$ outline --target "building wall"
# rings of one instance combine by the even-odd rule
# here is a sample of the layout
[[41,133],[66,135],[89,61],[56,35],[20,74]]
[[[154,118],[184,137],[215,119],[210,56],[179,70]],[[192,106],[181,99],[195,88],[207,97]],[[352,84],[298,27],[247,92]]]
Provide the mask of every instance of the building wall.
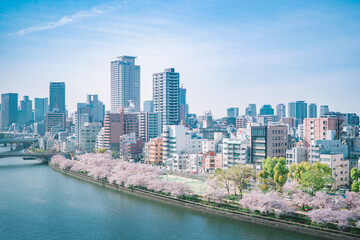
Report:
[[66,107],[65,100],[65,82],[50,82],[50,91],[49,102],[50,100],[49,107],[49,111],[51,112],[55,112],[57,111],[61,113],[66,113],[65,105]]
[[153,74],[153,102],[154,112],[161,113],[162,121],[162,126],[169,125],[178,124],[180,120],[180,115],[179,81],[179,73],[175,72],[174,68],[168,68],[164,72],[158,73]]
[[7,93],[1,95],[1,130],[5,131],[6,129],[7,131],[8,127],[14,123],[17,123],[18,119],[18,94],[16,93]]
[[98,134],[101,129],[102,125],[99,123],[87,123],[80,129],[79,140],[79,149],[80,149],[87,152],[92,152],[95,147],[96,143],[96,139]]
[[51,132],[51,128],[55,126],[59,126],[60,131],[65,129],[66,118],[65,120],[65,113],[47,113],[46,116],[46,122],[45,120],[46,126],[46,132]]
[[150,140],[146,145],[145,147],[147,152],[147,157],[145,160],[145,162],[153,164],[160,165],[163,163],[163,140],[160,136],[159,138],[155,138]]
[[332,186],[333,189],[338,189],[341,187],[348,187],[350,182],[350,175],[349,177],[350,165],[349,160],[344,158],[343,154],[321,154],[320,157],[320,162],[322,163],[326,163],[332,170],[332,176],[334,180],[334,184]]
[[308,147],[311,145],[311,141],[314,140],[325,140],[326,138],[326,132],[330,130],[334,130],[336,133],[337,140],[339,138],[340,134],[340,120],[337,118],[307,118],[305,119],[304,120],[304,138],[305,146]]
[[129,56],[122,56],[117,60],[111,62],[111,112],[116,113],[122,108],[129,108],[130,104],[131,100],[134,104],[135,111],[140,112],[140,66],[135,65],[135,57]]

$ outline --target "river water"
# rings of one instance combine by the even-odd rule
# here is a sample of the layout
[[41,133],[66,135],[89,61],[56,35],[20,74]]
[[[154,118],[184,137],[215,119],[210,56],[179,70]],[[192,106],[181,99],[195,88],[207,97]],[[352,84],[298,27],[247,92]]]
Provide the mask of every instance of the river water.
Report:
[[[47,165],[34,160],[22,160],[22,158],[0,158],[0,239],[137,239],[154,239],[158,240],[167,239],[269,239],[279,240],[308,239],[318,239],[320,238],[297,233],[231,219],[224,217],[202,213],[195,210],[191,210],[123,193],[118,193],[93,184],[70,177],[53,170]],[[8,150],[2,147],[0,151]]]

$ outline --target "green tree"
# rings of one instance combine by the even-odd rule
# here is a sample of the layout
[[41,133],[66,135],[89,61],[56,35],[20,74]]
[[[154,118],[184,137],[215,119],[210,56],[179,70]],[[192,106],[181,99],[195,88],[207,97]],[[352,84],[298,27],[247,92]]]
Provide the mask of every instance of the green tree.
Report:
[[359,180],[360,176],[360,169],[354,168],[351,171],[351,178],[354,180],[352,186],[352,191],[356,192],[357,194],[360,190],[360,184]]
[[97,148],[97,153],[101,153],[99,154],[104,153],[108,150],[105,148],[99,148],[98,150]]
[[244,165],[236,165],[229,169],[231,176],[231,178],[236,187],[239,191],[239,194],[242,199],[242,194],[244,189],[248,186],[250,180],[253,176],[254,175],[254,171],[252,166]]
[[279,158],[275,157],[271,159],[269,156],[268,158],[263,160],[262,163],[262,171],[258,173],[258,180],[260,183],[259,187],[263,191],[267,191],[270,187],[276,188],[280,191],[282,187],[285,183],[287,179],[288,172],[289,172],[287,168],[286,167],[286,162],[285,158],[281,157]]
[[230,194],[230,190],[231,188],[234,184],[231,171],[230,170],[230,169],[225,170],[221,169],[217,169],[215,172],[215,176],[217,179],[220,185],[221,186],[226,189],[226,190],[229,196]]
[[311,169],[311,166],[309,162],[305,162],[305,161],[298,164],[291,164],[289,168],[289,171],[288,176],[291,180],[295,180],[296,181],[300,184],[301,183],[302,175],[307,172]]
[[301,182],[300,184],[304,187],[309,189],[311,194],[314,194],[314,192],[321,190],[327,185],[331,185],[333,182],[332,174],[332,170],[327,164],[318,162],[314,164],[313,164],[309,170],[301,174]]

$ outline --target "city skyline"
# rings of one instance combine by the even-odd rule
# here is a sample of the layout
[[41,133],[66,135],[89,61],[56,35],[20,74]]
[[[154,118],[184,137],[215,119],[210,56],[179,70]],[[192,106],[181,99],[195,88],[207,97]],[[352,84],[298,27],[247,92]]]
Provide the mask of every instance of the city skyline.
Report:
[[[241,115],[248,103],[256,103],[258,107],[270,103],[274,108],[276,104],[302,100],[319,105],[329,105],[332,111],[360,113],[360,107],[355,104],[360,98],[358,94],[360,70],[360,37],[357,24],[359,4],[351,2],[345,5],[330,0],[315,3],[282,3],[275,1],[270,4],[262,1],[255,3],[215,2],[203,4],[186,1],[165,4],[160,1],[147,2],[135,1],[130,4],[120,1],[80,1],[59,6],[57,2],[33,4],[29,2],[19,7],[10,2],[0,5],[1,13],[0,41],[2,41],[0,67],[2,73],[0,93],[17,92],[20,98],[27,95],[32,99],[36,97],[48,97],[48,82],[65,82],[67,89],[66,101],[68,111],[75,112],[77,102],[81,102],[86,94],[98,94],[109,111],[110,107],[110,62],[120,55],[137,56],[137,64],[141,66],[141,102],[152,99],[152,74],[173,67],[181,74],[181,82],[187,90],[187,100],[191,111],[200,114],[210,109],[216,117],[225,116],[227,107],[239,107]],[[172,16],[182,16],[178,20]]]

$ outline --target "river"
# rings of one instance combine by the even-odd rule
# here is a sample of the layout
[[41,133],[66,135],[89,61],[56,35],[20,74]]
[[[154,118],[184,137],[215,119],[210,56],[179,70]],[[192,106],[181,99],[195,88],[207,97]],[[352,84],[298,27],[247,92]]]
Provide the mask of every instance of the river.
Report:
[[[302,234],[240,221],[224,217],[202,213],[195,210],[187,209],[135,196],[115,192],[93,184],[70,177],[53,170],[47,165],[34,160],[22,160],[22,158],[0,158],[0,239],[125,239],[154,239],[159,240],[166,239],[252,239],[257,240],[264,239],[285,240],[304,239],[308,240],[320,238]],[[8,149],[1,147],[0,152]]]

